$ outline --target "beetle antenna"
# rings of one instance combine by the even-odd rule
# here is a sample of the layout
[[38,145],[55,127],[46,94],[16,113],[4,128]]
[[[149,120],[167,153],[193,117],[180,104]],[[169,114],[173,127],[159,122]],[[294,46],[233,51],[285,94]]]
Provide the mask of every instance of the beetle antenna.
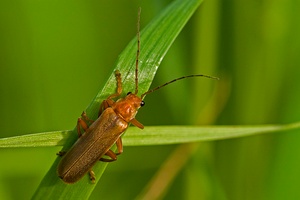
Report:
[[211,76],[204,75],[198,74],[200,75],[190,75],[177,78],[166,83],[153,89],[151,89],[141,95],[141,99],[143,99],[144,96],[157,90],[176,81],[187,78],[198,77],[203,77],[213,79],[219,80],[219,78]]
[[136,61],[135,76],[135,94],[139,93],[138,92],[138,67],[139,63],[140,47],[140,21],[141,7],[139,7],[138,13],[137,28],[137,46]]

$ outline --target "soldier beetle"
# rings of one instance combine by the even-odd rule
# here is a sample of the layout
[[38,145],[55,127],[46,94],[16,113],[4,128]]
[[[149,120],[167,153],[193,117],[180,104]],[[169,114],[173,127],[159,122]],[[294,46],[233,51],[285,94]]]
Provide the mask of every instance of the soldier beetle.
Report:
[[[58,166],[57,172],[59,177],[66,183],[75,183],[89,171],[91,181],[95,183],[95,175],[92,168],[98,160],[106,162],[109,162],[117,160],[117,155],[121,154],[123,151],[121,136],[126,130],[130,123],[143,130],[144,126],[134,118],[139,108],[145,105],[143,99],[145,95],[153,92],[173,82],[186,78],[203,76],[202,77],[217,79],[219,78],[203,75],[194,75],[184,76],[173,80],[153,89],[149,90],[138,97],[138,69],[140,49],[140,30],[139,32],[140,14],[141,10],[140,8],[138,13],[137,38],[137,46],[135,74],[135,93],[128,92],[126,96],[115,101],[112,99],[119,97],[122,92],[122,81],[120,72],[116,69],[115,74],[117,85],[116,93],[111,95],[105,100],[101,104],[98,118],[94,121],[89,119],[84,111],[77,122],[77,129],[79,138],[67,153],[59,152],[58,155],[63,156]],[[115,143],[117,147],[117,152],[115,153],[110,149]],[[84,131],[83,135],[81,132],[81,127]],[[103,158],[104,155],[110,158]],[[92,123],[89,127],[88,123]]]

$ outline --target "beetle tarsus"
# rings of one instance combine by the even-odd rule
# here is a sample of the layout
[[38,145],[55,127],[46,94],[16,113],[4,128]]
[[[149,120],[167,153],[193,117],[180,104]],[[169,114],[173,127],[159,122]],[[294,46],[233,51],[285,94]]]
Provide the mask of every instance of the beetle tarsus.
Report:
[[58,151],[60,152],[56,153],[56,155],[61,157],[67,153],[64,151]]
[[113,162],[117,160],[118,159],[112,159],[100,158],[99,161],[106,162]]
[[90,170],[89,173],[90,179],[92,184],[95,184],[95,180],[96,180],[95,174],[93,170]]
[[118,69],[117,71],[116,69],[115,73],[115,77],[117,82],[117,89],[116,93],[113,94],[108,97],[107,99],[112,99],[117,97],[121,95],[122,91],[122,83],[121,74]]

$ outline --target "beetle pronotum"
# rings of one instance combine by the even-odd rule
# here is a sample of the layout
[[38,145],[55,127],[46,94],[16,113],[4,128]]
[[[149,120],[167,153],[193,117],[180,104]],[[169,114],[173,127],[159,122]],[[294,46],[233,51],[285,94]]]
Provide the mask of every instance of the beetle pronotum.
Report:
[[[122,84],[121,75],[118,70],[115,71],[115,75],[117,82],[117,88],[116,93],[111,95],[105,100],[104,100],[100,106],[99,117],[94,121],[90,120],[83,111],[81,118],[78,119],[77,128],[79,138],[71,148],[63,157],[58,166],[57,172],[59,177],[66,183],[75,183],[89,171],[91,181],[95,182],[95,175],[92,168],[98,160],[106,162],[116,161],[117,155],[121,154],[123,151],[121,136],[128,127],[130,123],[141,129],[145,128],[140,122],[135,119],[138,109],[145,104],[143,100],[144,96],[157,90],[171,83],[181,79],[200,76],[215,79],[219,79],[214,77],[203,75],[191,75],[178,78],[168,82],[160,86],[143,93],[140,98],[137,96],[138,92],[138,69],[140,49],[140,32],[139,28],[140,20],[140,14],[141,10],[140,8],[138,13],[137,34],[137,46],[135,74],[135,92],[133,93],[129,92],[124,98],[120,98],[116,101],[113,100],[121,95],[122,91]],[[117,147],[117,154],[110,149],[115,142]],[[84,134],[81,134],[81,128],[85,131]],[[104,155],[108,156],[110,158],[103,158]],[[88,122],[92,122],[90,126],[88,126]],[[63,155],[65,153],[60,152],[59,155]]]

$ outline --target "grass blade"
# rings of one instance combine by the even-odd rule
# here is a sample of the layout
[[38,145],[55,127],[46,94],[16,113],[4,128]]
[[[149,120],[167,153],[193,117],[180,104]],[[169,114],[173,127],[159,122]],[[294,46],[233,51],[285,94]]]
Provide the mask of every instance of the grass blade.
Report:
[[73,132],[74,131],[68,130],[64,131],[55,131],[42,133],[30,134],[19,136],[4,138],[0,138],[0,148],[4,148],[25,147],[41,147],[58,146],[62,146],[66,144],[67,142],[71,137],[70,137]]
[[[236,126],[148,126],[142,130],[135,127],[130,127],[123,139],[124,146],[133,146],[156,145],[176,144],[183,143],[206,141],[219,140],[250,136],[274,132],[291,130],[300,128],[300,122],[294,123],[283,125],[258,125]],[[73,131],[57,131],[55,132],[51,132],[32,134],[21,136],[0,139],[0,148],[19,147],[36,147],[59,146],[65,145],[70,138],[70,133]]]
[[220,140],[242,137],[251,136],[273,132],[291,130],[300,128],[300,122],[297,123],[295,123],[284,125],[269,125],[235,126],[157,126],[147,127],[143,130],[132,127],[124,137],[123,140],[124,145],[131,146],[154,145],[159,145],[174,144],[205,141]]

